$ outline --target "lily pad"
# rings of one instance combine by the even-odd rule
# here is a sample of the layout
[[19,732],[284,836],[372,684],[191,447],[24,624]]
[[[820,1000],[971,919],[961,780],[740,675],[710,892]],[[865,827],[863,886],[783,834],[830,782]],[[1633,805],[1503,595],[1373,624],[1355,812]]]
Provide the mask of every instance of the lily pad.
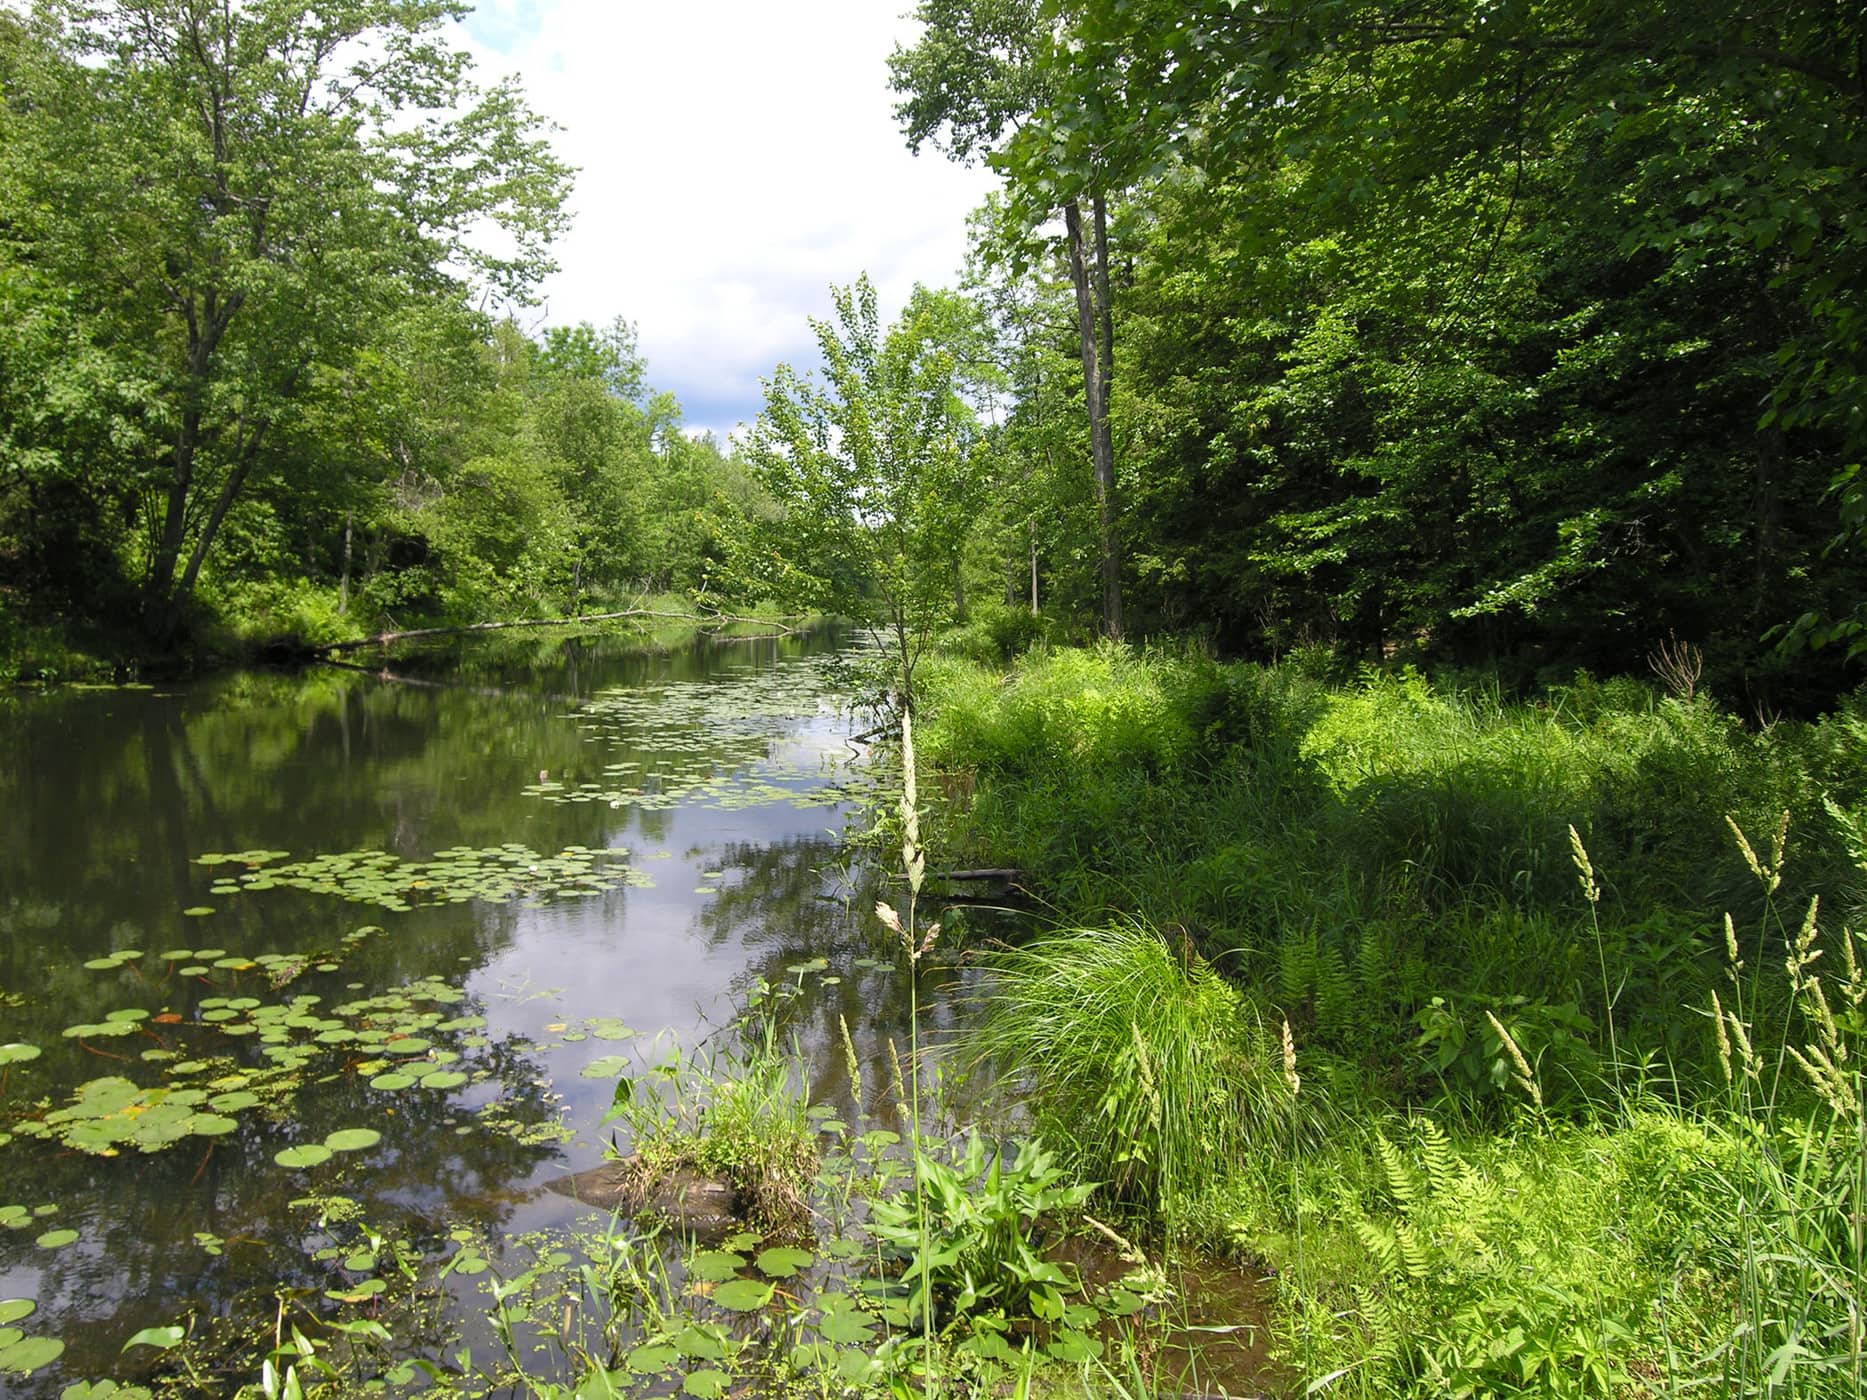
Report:
[[331,1148],[318,1144],[306,1144],[285,1149],[275,1155],[275,1161],[280,1165],[289,1168],[307,1168],[317,1166],[330,1159],[333,1154]]
[[8,1065],[27,1062],[39,1058],[42,1052],[39,1046],[15,1041],[14,1043],[0,1044],[0,1065]]
[[642,1345],[630,1352],[626,1364],[628,1370],[639,1375],[654,1375],[679,1361],[681,1355],[675,1347],[664,1345]]
[[734,1311],[754,1311],[764,1307],[771,1299],[776,1285],[755,1280],[735,1278],[719,1285],[711,1294],[712,1300],[721,1307]]
[[63,1341],[44,1337],[26,1337],[0,1349],[0,1370],[29,1374],[57,1360],[66,1347]]
[[381,1133],[375,1130],[360,1128],[333,1131],[324,1140],[324,1146],[332,1152],[347,1152],[363,1150],[374,1146],[381,1141]]
[[10,1324],[24,1318],[36,1310],[36,1304],[33,1300],[20,1298],[0,1300],[0,1324]]
[[47,1249],[59,1249],[77,1241],[80,1237],[80,1231],[68,1228],[61,1228],[42,1233],[35,1241],[39,1247]]
[[778,1246],[766,1249],[759,1253],[754,1260],[755,1267],[762,1273],[771,1278],[790,1278],[814,1261],[814,1255],[809,1251],[791,1247]]
[[743,1256],[732,1252],[716,1250],[694,1252],[686,1259],[686,1267],[689,1277],[707,1282],[722,1282],[734,1278],[745,1264]]

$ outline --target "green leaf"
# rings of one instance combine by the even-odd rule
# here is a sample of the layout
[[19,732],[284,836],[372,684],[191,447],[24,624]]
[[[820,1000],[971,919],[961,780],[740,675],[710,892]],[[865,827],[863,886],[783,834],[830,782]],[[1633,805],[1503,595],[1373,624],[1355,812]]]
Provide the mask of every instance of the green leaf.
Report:
[[145,1328],[130,1337],[120,1349],[125,1352],[136,1346],[146,1346],[167,1350],[181,1343],[186,1335],[184,1328],[178,1325]]
[[64,1341],[41,1337],[28,1337],[0,1348],[0,1372],[7,1371],[29,1374],[57,1360],[65,1350]]
[[381,1133],[375,1130],[358,1128],[333,1131],[324,1140],[324,1146],[332,1152],[348,1152],[364,1150],[381,1142]]
[[813,1262],[814,1256],[811,1252],[791,1247],[773,1247],[760,1252],[754,1260],[755,1267],[770,1278],[789,1278]]
[[712,1301],[724,1308],[734,1311],[754,1311],[764,1307],[771,1300],[775,1285],[750,1279],[734,1279],[720,1284],[711,1294]]
[[740,1254],[719,1250],[693,1252],[685,1261],[686,1271],[689,1277],[706,1282],[722,1282],[735,1277],[745,1264],[745,1259]]
[[333,1154],[330,1148],[317,1144],[306,1144],[282,1150],[275,1155],[275,1163],[288,1168],[307,1168],[319,1165],[329,1160]]
[[688,1373],[683,1379],[682,1392],[703,1400],[716,1400],[725,1393],[731,1378],[725,1373],[715,1368],[704,1368]]

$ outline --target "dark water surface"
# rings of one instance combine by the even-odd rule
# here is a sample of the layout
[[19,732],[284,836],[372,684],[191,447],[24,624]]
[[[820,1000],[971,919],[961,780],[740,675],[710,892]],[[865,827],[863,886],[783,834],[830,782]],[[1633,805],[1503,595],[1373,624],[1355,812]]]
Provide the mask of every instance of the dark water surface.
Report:
[[[589,1221],[587,1210],[545,1184],[602,1162],[613,1131],[601,1125],[620,1074],[731,1039],[723,1028],[766,987],[787,987],[782,1034],[821,1113],[882,1124],[907,1038],[908,980],[870,912],[878,886],[841,838],[876,773],[843,703],[860,642],[822,636],[712,642],[654,655],[623,639],[513,639],[399,656],[391,665],[232,675],[184,685],[0,695],[0,1300],[32,1300],[30,1315],[0,1318],[0,1360],[18,1337],[61,1340],[64,1355],[28,1378],[0,1370],[0,1396],[54,1396],[74,1378],[133,1377],[159,1353],[122,1348],[142,1328],[239,1315],[246,1330],[282,1289],[310,1302],[365,1275],[339,1271],[347,1199],[368,1223],[459,1262],[470,1229],[497,1274],[523,1269],[527,1237]],[[1185,1279],[1187,1370],[1202,1384],[1244,1394],[1265,1377],[1262,1287],[1234,1270]],[[483,1278],[461,1271],[427,1320],[397,1322],[401,1354],[489,1348]],[[922,972],[923,1031],[953,1026],[963,973]],[[327,1135],[362,1129],[367,1146],[328,1154]]]
[[[724,1022],[759,979],[780,983],[799,962],[830,960],[794,1026],[818,1097],[833,1100],[848,1077],[834,1027],[845,1017],[875,1081],[905,1021],[905,991],[853,902],[840,840],[847,786],[863,773],[838,696],[834,638],[706,643],[666,656],[590,640],[397,662],[393,675],[353,670],[234,675],[188,685],[11,696],[0,711],[0,1039],[40,1047],[40,1058],[7,1066],[0,1127],[102,1075],[144,1086],[230,1083],[255,1046],[217,1035],[201,1002],[320,997],[310,1016],[430,978],[465,999],[309,1024],[366,1028],[423,1010],[486,1023],[447,1034],[416,1028],[432,1045],[385,1066],[381,1041],[323,1046],[294,1094],[235,1112],[236,1130],[73,1146],[18,1135],[0,1147],[0,1204],[34,1212],[0,1231],[0,1297],[38,1302],[16,1329],[66,1342],[63,1360],[28,1382],[0,1376],[0,1393],[54,1393],[65,1378],[113,1373],[127,1337],[275,1280],[327,1287],[300,1247],[318,1243],[317,1212],[292,1201],[338,1191],[404,1221],[462,1220],[508,1234],[558,1223],[578,1207],[539,1185],[602,1158],[597,1131],[617,1075],[581,1073],[605,1055],[639,1060],[675,1042],[691,1047]],[[463,884],[574,848],[605,889],[567,887],[445,903],[448,881],[397,867],[470,848]],[[315,857],[381,851],[368,875],[327,893],[268,883],[271,872]],[[350,1127],[380,1132],[376,1146],[295,1171],[276,1164],[276,1153]],[[384,1069],[467,1076],[459,1086],[375,1089]],[[128,1007],[146,1012],[129,1035],[64,1035]],[[309,955],[311,962],[221,967],[265,955]],[[141,953],[110,968],[84,965],[127,950]],[[38,1243],[51,1230],[78,1232],[70,1244]],[[515,860],[485,855],[511,843],[526,848]]]

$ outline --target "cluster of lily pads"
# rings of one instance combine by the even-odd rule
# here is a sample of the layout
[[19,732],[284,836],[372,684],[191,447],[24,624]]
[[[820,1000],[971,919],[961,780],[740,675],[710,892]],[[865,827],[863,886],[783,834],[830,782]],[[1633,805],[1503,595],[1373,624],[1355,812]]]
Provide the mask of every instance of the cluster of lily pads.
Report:
[[[278,994],[307,968],[336,972],[341,953],[234,955],[220,949],[171,949],[157,956],[160,976],[140,966],[148,961],[138,949],[124,949],[85,964],[100,971],[129,967],[150,992],[172,990],[179,978],[188,995],[159,1005],[118,1007],[97,1020],[67,1026],[64,1035],[80,1042],[134,1037],[148,1041],[140,1060],[161,1067],[164,1082],[143,1086],[120,1074],[90,1079],[57,1108],[13,1122],[12,1135],[54,1141],[69,1149],[109,1157],[127,1149],[155,1153],[187,1138],[214,1138],[234,1132],[253,1110],[279,1117],[288,1099],[311,1076],[338,1062],[342,1070],[364,1076],[372,1089],[390,1093],[413,1089],[447,1092],[470,1083],[462,1052],[487,1046],[484,1017],[458,1007],[467,994],[438,976],[419,979],[393,991],[330,1002],[317,993]],[[375,1142],[371,1130],[341,1130],[323,1142],[286,1149],[280,1164],[300,1168]],[[0,1064],[36,1058],[38,1047],[20,1044],[5,1047]],[[344,936],[346,948],[378,931],[372,925]],[[202,983],[217,994],[193,999]],[[248,994],[238,995],[242,979],[255,983]]]
[[[244,868],[237,875],[220,875],[210,887],[211,894],[224,896],[286,888],[333,896],[398,912],[428,904],[594,896],[621,886],[648,882],[626,864],[627,850],[596,850],[577,844],[550,856],[517,842],[484,848],[457,847],[436,852],[430,861],[413,861],[375,848],[323,855],[280,864],[289,853],[259,850],[232,854],[205,853],[195,863],[211,867],[237,863]],[[213,906],[201,905],[183,911],[197,916],[214,913]]]
[[0,1299],[0,1376],[8,1373],[29,1374],[57,1360],[64,1350],[64,1342],[54,1338],[29,1335],[14,1324],[28,1318],[37,1308],[32,1299]]
[[639,756],[603,765],[600,781],[542,780],[523,789],[525,794],[551,803],[601,803],[653,812],[695,802],[727,811],[780,802],[803,808],[831,807],[849,800],[854,779],[845,756],[827,752],[807,763],[784,754],[782,743],[800,724],[830,709],[829,658],[804,658],[765,670],[752,669],[706,680],[603,690],[567,717],[583,729],[588,741]]

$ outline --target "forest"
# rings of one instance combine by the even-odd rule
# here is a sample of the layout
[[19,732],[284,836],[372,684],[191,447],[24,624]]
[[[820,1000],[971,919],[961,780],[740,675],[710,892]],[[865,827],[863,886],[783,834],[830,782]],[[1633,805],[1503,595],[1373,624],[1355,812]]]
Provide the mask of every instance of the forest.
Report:
[[[1199,636],[1223,654],[1269,658],[1312,645],[1364,660],[1487,665],[1519,685],[1587,669],[1640,672],[1661,646],[1692,645],[1733,703],[1808,712],[1852,685],[1862,636],[1862,212],[1860,29],[1847,5],[1324,5],[939,3],[922,6],[923,37],[890,60],[907,142],[1003,172],[1002,193],[978,211],[962,284],[926,293],[883,333],[872,305],[818,328],[875,361],[865,385],[821,365],[818,405],[948,396],[940,410],[872,422],[887,450],[860,470],[940,481],[954,520],[904,518],[898,558],[917,553],[917,613],[930,628],[1033,607],[1059,636]],[[525,330],[525,295],[547,268],[571,176],[512,87],[478,91],[421,38],[450,5],[252,6],[217,30],[214,8],[176,3],[1,15],[0,582],[13,672],[368,632],[379,624],[573,613],[642,594],[709,592],[742,603],[828,581],[830,541],[799,523],[863,481],[796,478],[759,466],[761,431],[729,444],[690,438],[622,323]],[[345,86],[342,47],[374,33],[392,46],[371,93]],[[830,411],[801,419],[833,448],[850,426]],[[874,570],[841,571],[842,592],[874,597]],[[806,407],[776,367],[771,402]],[[762,428],[790,461],[782,411]]]
[[[516,83],[479,87],[443,32],[469,8],[448,0],[38,0],[0,14],[0,681],[129,680],[323,656],[381,633],[638,611],[708,620],[834,618],[863,630],[862,665],[810,673],[855,693],[888,780],[848,822],[845,862],[879,862],[857,910],[899,966],[886,1037],[847,991],[882,965],[834,963],[837,936],[756,964],[749,1049],[664,1070],[672,1118],[622,1078],[613,1110],[666,1172],[723,1172],[756,1196],[767,1236],[708,1254],[718,1279],[610,1281],[603,1345],[567,1342],[556,1382],[508,1351],[501,1382],[538,1395],[613,1395],[681,1373],[691,1394],[1201,1394],[1187,1335],[1251,1331],[1255,1368],[1215,1383],[1289,1395],[1846,1396],[1867,1385],[1867,952],[1867,178],[1867,18],[1842,0],[919,0],[913,37],[884,58],[899,137],[914,152],[995,172],[952,282],[889,305],[861,266],[827,291],[810,361],[772,365],[757,419],[726,439],[690,432],[625,321],[549,325],[534,307],[575,180]],[[598,776],[555,729],[525,751],[526,800],[659,811],[744,777],[736,749],[665,800],[624,771],[681,767],[644,740]],[[543,633],[471,671],[475,752],[497,753],[503,700],[535,672],[613,738],[625,701],[577,693],[585,643]],[[877,1261],[871,1291],[785,1298],[787,1257]],[[351,1322],[303,1343],[336,1394],[380,1375]],[[974,1074],[1008,1091],[1015,1154],[953,1118]],[[771,1313],[781,1346],[694,1329],[716,1295]],[[1219,1262],[1264,1290],[1236,1318],[1201,1312],[1196,1271]],[[1053,1247],[1085,1234],[1135,1268],[1098,1292]],[[581,883],[613,834],[565,823],[564,882]],[[821,975],[840,1009],[800,1028],[773,1010]],[[300,704],[350,723],[345,679],[316,670]],[[797,1059],[843,1086],[849,1123],[796,1087]],[[266,849],[214,894],[273,887]],[[1024,921],[1007,937],[972,882],[985,878]],[[742,701],[692,753],[771,714]],[[809,908],[821,865],[771,878]],[[398,916],[399,886],[345,873]],[[12,1131],[50,1135],[44,1103]]]

